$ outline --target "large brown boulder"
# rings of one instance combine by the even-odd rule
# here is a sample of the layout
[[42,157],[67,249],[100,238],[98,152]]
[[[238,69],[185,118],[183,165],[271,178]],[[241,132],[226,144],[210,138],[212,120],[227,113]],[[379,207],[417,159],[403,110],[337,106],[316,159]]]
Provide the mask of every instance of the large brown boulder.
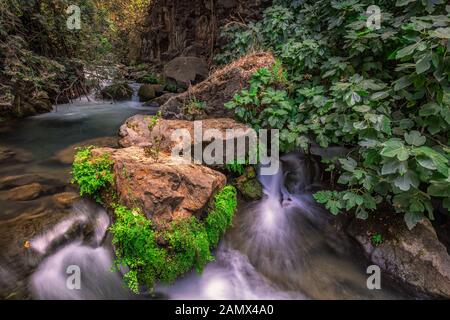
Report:
[[206,79],[209,73],[208,66],[207,62],[204,59],[196,57],[177,57],[164,66],[164,73],[166,80],[177,85],[178,86],[186,89],[190,86],[198,83]]
[[199,217],[203,214],[213,196],[226,185],[226,177],[222,174],[207,167],[186,162],[179,158],[174,158],[166,154],[161,153],[155,157],[147,153],[144,148],[132,147],[121,149],[100,148],[92,150],[92,156],[99,156],[107,153],[114,162],[113,171],[115,178],[115,189],[120,203],[130,208],[140,208],[148,218],[152,220],[157,228],[162,228],[168,223],[178,218],[185,218],[193,215]]
[[131,99],[133,94],[133,90],[129,84],[125,82],[118,82],[110,85],[102,89],[100,93],[102,98],[108,100],[116,100],[118,101],[129,100]]
[[[186,129],[192,138],[191,143],[194,144],[194,121],[158,119],[154,126],[152,125],[153,121],[151,116],[137,115],[128,119],[120,128],[119,133],[120,138],[119,145],[123,147],[138,146],[144,147],[154,145],[157,141],[160,150],[168,153],[172,152],[173,147],[177,145],[178,141],[172,141],[172,134],[177,130],[182,129]],[[217,119],[206,119],[201,121],[203,133],[210,129],[215,129],[221,132],[225,144],[226,138],[226,130],[230,129],[234,129],[237,133],[242,132],[242,136],[248,134],[250,128],[229,118],[221,118]],[[203,134],[201,143],[204,144],[208,142]]]
[[213,73],[209,78],[193,87],[189,90],[172,98],[161,107],[161,112],[163,117],[169,119],[187,119],[183,112],[195,96],[195,101],[204,102],[203,110],[207,118],[234,117],[234,111],[225,109],[224,104],[232,100],[235,94],[248,86],[248,82],[251,76],[260,68],[272,66],[275,61],[273,55],[269,53],[257,53],[243,57],[229,65]]
[[[372,221],[366,221],[354,220],[349,226],[347,231],[362,247],[369,259],[392,277],[406,284],[416,292],[427,296],[450,299],[450,257],[444,245],[440,242],[432,225],[428,220],[421,221],[411,232],[402,219],[391,214],[390,216],[381,215]],[[382,235],[382,242],[374,244],[372,238],[376,234]]]
[[138,91],[138,95],[141,102],[147,102],[151,100],[156,98],[157,96],[161,96],[164,88],[162,85],[154,84],[142,84]]

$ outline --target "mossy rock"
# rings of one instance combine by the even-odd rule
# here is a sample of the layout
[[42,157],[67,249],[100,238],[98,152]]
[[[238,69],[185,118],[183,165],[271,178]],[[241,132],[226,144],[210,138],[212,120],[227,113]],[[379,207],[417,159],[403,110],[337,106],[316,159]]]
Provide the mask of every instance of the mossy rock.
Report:
[[[159,87],[163,87],[158,85],[145,84],[141,86],[138,92],[139,97],[141,102],[147,102],[157,97],[157,90],[159,90]],[[161,92],[163,91],[161,90],[160,90]]]
[[101,94],[102,98],[105,99],[118,100],[118,101],[131,99],[131,98],[133,94],[133,89],[128,85],[130,84],[123,82],[119,82],[121,83],[115,83],[102,89]]
[[258,180],[255,172],[253,167],[247,167],[245,173],[240,177],[236,181],[236,186],[239,191],[246,200],[253,201],[260,200],[263,196],[263,189],[261,184]]

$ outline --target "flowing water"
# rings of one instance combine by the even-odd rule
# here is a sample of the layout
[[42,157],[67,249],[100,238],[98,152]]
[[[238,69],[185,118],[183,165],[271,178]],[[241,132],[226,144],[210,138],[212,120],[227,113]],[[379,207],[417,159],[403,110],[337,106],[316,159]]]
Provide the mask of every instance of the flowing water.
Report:
[[[34,254],[24,254],[19,250],[0,250],[0,283],[15,289],[20,286],[25,297],[36,299],[141,299],[161,298],[166,299],[396,299],[409,297],[387,279],[383,279],[382,290],[368,291],[366,284],[368,263],[353,242],[333,226],[332,216],[317,206],[310,195],[317,182],[313,169],[301,155],[289,154],[284,157],[283,166],[277,175],[260,177],[266,195],[262,201],[240,206],[232,229],[228,231],[215,252],[215,261],[208,264],[202,274],[190,273],[170,285],[159,284],[152,293],[137,297],[124,288],[120,273],[111,271],[113,256],[110,237],[107,231],[110,221],[104,209],[85,199],[79,201],[60,219],[38,232],[31,232],[30,244]],[[45,174],[68,182],[70,166],[57,160],[56,155],[68,146],[99,137],[115,136],[120,125],[129,117],[137,113],[154,114],[156,110],[141,107],[135,98],[129,102],[114,104],[97,101],[81,101],[68,105],[60,105],[55,112],[30,118],[17,123],[10,132],[0,133],[0,145],[19,150],[29,159],[25,162],[13,162],[0,168],[0,177],[28,174]],[[0,191],[0,228],[2,223],[9,229],[25,229],[18,225],[44,213],[28,212],[35,207],[52,205],[48,198],[19,204],[5,200]],[[81,272],[81,290],[71,290],[66,287],[69,266],[78,266]],[[4,239],[8,235],[1,234],[0,246],[25,239]],[[288,180],[295,184],[290,193],[284,186]]]

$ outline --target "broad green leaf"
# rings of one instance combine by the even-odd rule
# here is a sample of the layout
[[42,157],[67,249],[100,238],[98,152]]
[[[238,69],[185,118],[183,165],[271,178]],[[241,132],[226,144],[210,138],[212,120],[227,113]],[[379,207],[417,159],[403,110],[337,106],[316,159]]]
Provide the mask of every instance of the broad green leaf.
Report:
[[398,172],[400,174],[405,174],[407,170],[407,163],[405,162],[398,161],[397,159],[393,159],[383,165],[382,170],[382,175],[387,175],[394,174]]
[[425,54],[422,58],[417,61],[416,66],[416,73],[419,74],[423,73],[429,70],[431,66],[431,54],[427,53],[429,54]]
[[424,205],[423,204],[419,199],[415,198],[411,199],[409,210],[415,213],[423,213],[425,209]]
[[357,165],[357,162],[353,159],[349,157],[350,158],[345,159],[341,159],[339,160],[342,165],[343,169],[350,172],[354,172]]
[[420,155],[425,156],[432,159],[437,171],[447,177],[448,177],[449,173],[448,159],[443,155],[433,149],[430,148],[425,146],[421,146],[421,147],[413,149],[412,153],[418,156]]
[[450,27],[445,27],[447,28],[438,28],[430,32],[430,36],[433,37],[443,39],[450,39]]
[[415,44],[410,45],[406,47],[405,47],[397,52],[396,58],[399,59],[400,59],[407,56],[411,55],[415,50],[418,46],[418,43],[413,43]]
[[403,191],[408,191],[412,188],[410,187],[415,187],[417,188],[419,184],[419,180],[417,176],[414,172],[410,171],[407,172],[407,173],[402,176],[397,177],[394,181],[394,185]]
[[377,92],[372,95],[370,99],[373,101],[377,101],[382,100],[388,97],[389,95],[390,94],[386,91],[380,91],[382,92]]
[[412,83],[412,81],[409,76],[404,76],[394,82],[394,89],[395,91],[399,91],[411,85]]
[[428,188],[428,189],[427,193],[432,196],[437,197],[450,197],[450,183],[443,181],[435,181],[431,183],[431,184]]
[[420,132],[416,131],[411,131],[410,133],[406,133],[405,136],[405,141],[410,145],[418,147],[424,145],[426,142],[426,138],[423,136],[422,136]]
[[370,106],[364,105],[359,105],[361,106],[357,106],[353,107],[353,111],[354,110],[358,112],[365,113],[371,110]]
[[423,155],[420,155],[416,157],[416,161],[423,167],[430,170],[436,170],[437,168],[434,162],[431,158],[428,157]]
[[392,158],[397,156],[405,147],[403,143],[399,140],[395,140],[391,139],[383,144],[385,146],[384,147],[381,152],[381,155],[387,157]]

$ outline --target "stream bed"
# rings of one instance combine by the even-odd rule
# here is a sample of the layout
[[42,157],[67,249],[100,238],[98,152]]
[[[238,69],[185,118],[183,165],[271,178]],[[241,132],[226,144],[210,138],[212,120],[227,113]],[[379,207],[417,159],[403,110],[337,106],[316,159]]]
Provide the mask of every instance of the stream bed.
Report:
[[[277,175],[260,177],[266,197],[259,202],[240,205],[233,227],[225,235],[215,253],[216,260],[208,264],[202,274],[191,272],[170,285],[158,284],[153,292],[137,296],[124,288],[120,273],[111,271],[114,257],[108,228],[110,221],[106,210],[86,199],[81,199],[69,208],[60,209],[54,205],[51,193],[26,201],[11,201],[6,190],[0,190],[0,284],[4,291],[0,297],[38,299],[399,299],[410,298],[401,288],[388,279],[383,279],[382,290],[369,290],[366,285],[367,277],[366,270],[370,263],[362,256],[361,251],[346,235],[337,231],[333,224],[331,215],[316,205],[306,185],[291,195],[284,186],[284,178],[294,168],[299,185],[306,184],[301,180],[310,175],[307,168],[296,154],[290,154],[289,167],[282,167]],[[35,175],[59,192],[70,190],[70,163],[61,160],[67,147],[95,139],[115,137],[120,126],[126,119],[138,113],[155,114],[157,110],[142,107],[135,97],[132,101],[113,104],[107,102],[82,100],[55,108],[54,112],[18,121],[10,129],[0,132],[0,146],[14,150],[18,161],[10,161],[0,166],[0,180],[9,177],[26,176],[31,184]],[[69,266],[78,266],[81,272],[81,288],[77,291],[66,287]]]

